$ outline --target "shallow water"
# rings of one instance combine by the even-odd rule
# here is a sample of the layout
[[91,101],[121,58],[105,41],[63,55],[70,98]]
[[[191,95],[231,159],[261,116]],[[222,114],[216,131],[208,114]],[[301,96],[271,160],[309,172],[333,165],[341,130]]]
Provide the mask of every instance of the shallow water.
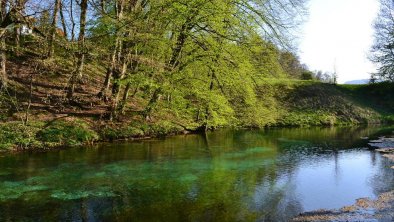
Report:
[[359,138],[366,136],[374,137],[391,133],[394,128],[384,127],[362,127],[360,128],[318,128],[296,129],[246,130],[223,130],[202,135],[179,136],[163,139],[124,143],[105,144],[92,148],[78,148],[44,153],[7,155],[0,157],[0,221],[9,220],[42,221],[107,221],[111,220],[124,221],[285,221],[302,212],[324,208],[328,209],[337,208],[354,203],[355,199],[362,197],[376,198],[379,193],[394,189],[393,171],[390,162],[379,154],[365,149],[367,141]]

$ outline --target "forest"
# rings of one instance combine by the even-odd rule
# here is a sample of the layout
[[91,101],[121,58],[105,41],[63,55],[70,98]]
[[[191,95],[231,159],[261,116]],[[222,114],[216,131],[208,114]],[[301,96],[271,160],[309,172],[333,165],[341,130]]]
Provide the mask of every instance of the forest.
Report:
[[[273,126],[340,125],[385,122],[393,121],[392,85],[388,82],[359,86],[337,85],[337,74],[313,72],[301,62],[297,55],[295,33],[307,13],[304,0],[78,0],[1,0],[0,5],[0,47],[0,94],[0,147],[7,149],[75,145],[92,142],[202,131],[223,127],[238,127],[259,128]],[[372,99],[364,101],[365,96]]]

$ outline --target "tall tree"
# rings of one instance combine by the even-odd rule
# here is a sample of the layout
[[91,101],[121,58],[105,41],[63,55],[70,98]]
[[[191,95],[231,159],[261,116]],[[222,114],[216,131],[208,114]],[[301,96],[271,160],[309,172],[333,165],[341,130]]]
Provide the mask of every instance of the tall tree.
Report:
[[85,60],[85,55],[86,51],[85,46],[86,21],[88,5],[88,0],[81,0],[80,5],[80,15],[79,24],[80,28],[78,38],[78,43],[77,64],[76,70],[72,75],[71,79],[71,83],[68,89],[68,93],[67,96],[68,98],[72,98],[74,94],[76,84],[82,79]]
[[6,21],[7,15],[7,5],[8,1],[6,0],[0,0],[0,19],[1,29],[2,29],[0,33],[0,89],[7,88],[8,78],[6,71],[6,44],[5,39],[7,23]]
[[54,52],[54,44],[56,35],[58,18],[58,13],[60,9],[61,4],[61,0],[55,0],[53,14],[52,22],[51,27],[49,42],[49,45],[48,58],[50,58],[53,56]]
[[394,2],[391,0],[380,0],[380,4],[381,4],[379,13],[374,25],[375,29],[375,41],[372,47],[372,51],[371,60],[378,65],[378,70],[375,76],[385,80],[394,81],[394,16],[393,18],[394,10]]

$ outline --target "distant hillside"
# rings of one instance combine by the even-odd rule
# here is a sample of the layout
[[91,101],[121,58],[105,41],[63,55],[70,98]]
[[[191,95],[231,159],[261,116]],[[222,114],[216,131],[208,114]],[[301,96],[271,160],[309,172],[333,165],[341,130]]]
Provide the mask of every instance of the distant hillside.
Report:
[[361,79],[359,80],[353,80],[345,82],[345,84],[359,85],[360,84],[367,84],[369,83],[369,79]]

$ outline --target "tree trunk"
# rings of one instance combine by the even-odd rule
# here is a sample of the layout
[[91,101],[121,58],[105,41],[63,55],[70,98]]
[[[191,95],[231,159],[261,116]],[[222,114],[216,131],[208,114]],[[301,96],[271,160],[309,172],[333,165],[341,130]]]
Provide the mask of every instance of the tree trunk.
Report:
[[121,70],[115,70],[117,71],[113,73],[117,75],[114,77],[118,80],[114,82],[112,90],[113,102],[112,104],[111,115],[110,119],[116,118],[118,113],[118,109],[120,89],[121,85],[119,81],[123,79],[125,76],[127,69],[128,64],[127,59],[128,58],[124,58],[124,59]]
[[51,27],[51,31],[50,35],[49,44],[48,58],[50,58],[53,56],[54,52],[54,43],[56,35],[56,31],[58,18],[58,12],[60,8],[61,2],[60,0],[55,0],[55,2],[53,16]]
[[0,90],[7,88],[8,78],[6,71],[6,47],[5,38],[3,35],[0,40]]
[[[20,43],[21,27],[20,29],[19,25],[15,25],[14,30],[14,34],[13,32],[14,37],[15,51],[16,55],[20,55]],[[22,15],[24,14],[24,12],[25,4],[26,0],[15,0],[15,17],[18,18]]]
[[14,34],[13,32],[14,38],[15,49],[15,53],[18,57],[20,54],[20,28],[17,26],[15,26],[14,29]]
[[[6,71],[6,49],[5,34],[4,34],[0,36],[0,89],[3,89],[7,87],[8,79]],[[2,25],[4,18],[5,20],[6,12],[6,6],[7,0],[0,0],[0,21]]]
[[161,87],[160,87],[156,89],[152,95],[152,96],[148,104],[144,110],[142,114],[145,119],[148,120],[150,119],[150,115],[153,110],[155,107],[161,96],[162,91]]
[[100,0],[100,5],[101,13],[104,14],[106,13],[106,0]]
[[108,101],[108,93],[110,85],[110,81],[114,71],[116,64],[116,58],[118,47],[119,39],[117,38],[115,42],[115,48],[113,51],[113,52],[110,57],[110,64],[108,68],[107,69],[106,76],[104,82],[104,84],[101,90],[97,96],[105,101]]
[[[181,53],[188,37],[187,32],[189,32],[193,27],[193,25],[189,23],[189,20],[188,20],[182,25],[181,30],[177,38],[175,45],[172,50],[172,54],[170,59],[168,61],[168,66],[167,70],[170,72],[174,72],[174,68],[175,70],[179,65],[179,58],[181,55]],[[145,108],[143,112],[143,114],[144,118],[149,119],[150,114],[156,104],[155,103],[160,99],[160,95],[162,91],[161,87],[159,85],[159,88],[155,90],[148,104]]]
[[[112,87],[112,97],[113,97],[111,109],[110,120],[116,118],[118,113],[119,96],[121,85],[120,81],[125,77],[127,69],[129,53],[123,49],[123,41],[119,39],[119,37],[125,35],[121,33],[117,33],[116,46],[117,50],[115,50],[115,57],[114,68],[110,74],[112,74],[115,80]],[[123,18],[123,14],[125,6],[125,0],[118,0],[116,6],[117,21],[121,22]],[[109,86],[109,77],[107,81],[108,81],[107,85]]]
[[87,8],[88,4],[88,0],[81,0],[80,9],[81,7],[80,22],[80,30],[78,38],[78,50],[77,67],[76,72],[73,73],[71,79],[71,84],[69,88],[67,98],[72,98],[75,92],[75,86],[79,80],[83,77],[83,72],[85,56],[85,38],[86,22]]
[[129,96],[129,92],[131,87],[131,83],[129,82],[128,82],[124,91],[124,92],[121,104],[120,103],[120,107],[119,109],[122,114],[124,113],[125,108],[127,101],[127,100]]
[[70,0],[70,19],[72,24],[71,29],[71,41],[74,42],[75,38],[75,24],[76,26],[73,15],[74,14],[73,9],[73,0]]
[[64,10],[63,7],[64,7],[62,2],[60,1],[62,0],[59,0],[60,4],[60,9],[59,9],[61,20],[63,30],[64,34],[64,35],[66,38],[67,40],[68,38],[68,33],[66,24],[64,15],[63,10]]

